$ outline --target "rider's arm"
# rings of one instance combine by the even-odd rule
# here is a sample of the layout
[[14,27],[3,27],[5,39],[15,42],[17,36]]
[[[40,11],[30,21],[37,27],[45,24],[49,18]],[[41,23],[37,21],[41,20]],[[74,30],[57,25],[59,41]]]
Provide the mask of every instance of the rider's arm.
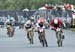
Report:
[[27,23],[24,24],[24,28],[26,31],[26,27]]
[[47,26],[50,24],[48,23],[46,19],[44,24]]
[[63,21],[63,26],[66,27],[65,21],[64,23]]
[[53,28],[54,26],[54,24],[53,19],[50,23],[50,27]]
[[29,24],[29,21],[27,21],[24,25],[24,27],[28,26],[26,25]]
[[8,21],[6,20],[4,23],[5,28],[6,26]]
[[26,28],[28,23],[29,25],[30,23],[29,19],[24,25],[24,29],[27,30]]

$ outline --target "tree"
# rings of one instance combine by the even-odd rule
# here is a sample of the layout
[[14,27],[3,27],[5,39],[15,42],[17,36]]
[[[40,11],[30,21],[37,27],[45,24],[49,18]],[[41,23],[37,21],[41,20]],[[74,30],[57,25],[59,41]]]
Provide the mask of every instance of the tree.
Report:
[[31,9],[29,10],[34,9],[38,9],[38,8],[43,6],[47,3],[48,4],[59,4],[66,3],[70,3],[75,4],[74,1],[75,3],[75,0],[0,0],[0,10],[22,10],[26,8]]

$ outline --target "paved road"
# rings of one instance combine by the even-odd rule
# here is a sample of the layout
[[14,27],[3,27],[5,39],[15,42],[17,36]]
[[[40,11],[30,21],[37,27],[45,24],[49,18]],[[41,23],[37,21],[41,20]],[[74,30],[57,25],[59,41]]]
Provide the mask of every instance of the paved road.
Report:
[[0,28],[0,52],[75,52],[75,32],[73,32],[69,30],[64,30],[65,38],[63,42],[64,46],[65,47],[57,47],[56,39],[55,32],[51,30],[46,30],[46,36],[48,43],[49,47],[45,47],[43,48],[39,42],[38,38],[38,34],[35,32],[34,40],[34,44],[32,45],[30,45],[28,39],[26,38],[26,34],[25,30],[21,29],[16,29],[15,36],[11,38],[8,37],[6,33],[6,29]]

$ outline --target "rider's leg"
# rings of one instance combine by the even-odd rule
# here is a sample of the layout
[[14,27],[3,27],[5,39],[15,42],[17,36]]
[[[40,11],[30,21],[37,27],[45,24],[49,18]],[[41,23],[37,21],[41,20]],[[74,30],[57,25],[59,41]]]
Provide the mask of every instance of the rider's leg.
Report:
[[47,40],[45,38],[45,42],[47,48],[48,47]]
[[14,35],[14,31],[11,32],[11,37],[15,36]]
[[64,37],[63,30],[61,30],[62,35],[62,39],[64,39]]
[[32,33],[32,39],[34,36],[34,31],[32,29],[31,35]]
[[7,27],[7,34],[10,38],[10,29],[11,28]]
[[56,37],[58,40],[58,35],[56,31]]
[[7,34],[10,38],[10,33],[11,32],[7,31]]
[[32,39],[31,43],[33,44],[34,43],[33,40],[34,35],[34,31],[32,29],[31,33],[31,37]]
[[46,47],[48,47],[47,41],[45,35],[45,29],[43,32],[43,35],[42,35],[44,39],[44,44],[45,42]]
[[41,43],[42,41],[41,40],[41,36],[40,33],[38,37],[40,41]]
[[15,36],[14,35],[15,29],[12,27],[11,37]]
[[29,32],[27,32],[27,37],[29,40]]
[[38,37],[41,43],[41,38],[39,30],[38,31]]

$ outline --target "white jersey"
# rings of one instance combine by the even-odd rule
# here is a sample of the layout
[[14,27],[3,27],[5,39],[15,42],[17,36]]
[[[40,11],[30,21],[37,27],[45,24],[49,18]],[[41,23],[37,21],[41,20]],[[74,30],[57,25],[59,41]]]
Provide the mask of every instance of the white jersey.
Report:
[[24,25],[24,27],[27,27],[27,24],[29,24],[33,26],[30,28],[34,27],[34,22],[31,22],[29,19]]
[[44,24],[42,27],[40,27],[39,23],[36,23],[36,27],[39,28],[41,28],[46,29],[45,28]]
[[[10,19],[7,19],[4,24],[6,27],[8,22],[9,23],[10,23]],[[15,19],[13,19],[12,24],[13,25],[14,25]]]

